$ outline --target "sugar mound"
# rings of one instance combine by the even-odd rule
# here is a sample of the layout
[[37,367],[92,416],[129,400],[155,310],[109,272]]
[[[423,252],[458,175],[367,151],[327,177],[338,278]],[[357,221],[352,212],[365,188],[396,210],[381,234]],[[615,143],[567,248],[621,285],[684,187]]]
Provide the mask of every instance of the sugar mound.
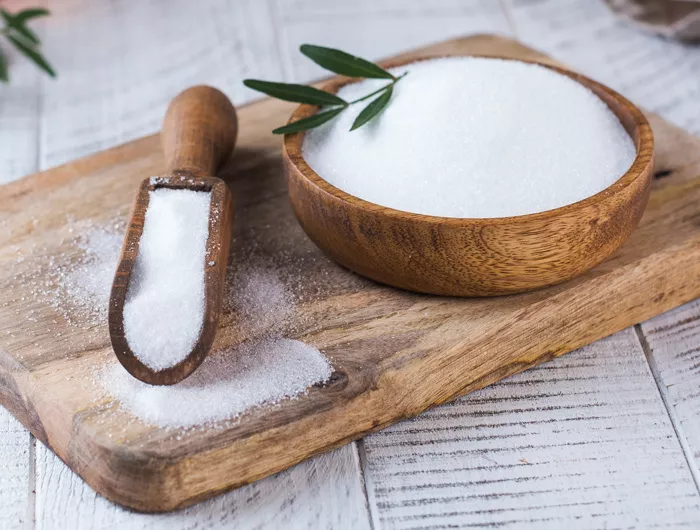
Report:
[[148,367],[156,371],[171,367],[185,359],[195,345],[202,327],[204,315],[204,269],[211,193],[188,190],[162,188],[151,191],[138,253],[132,272],[123,312],[125,337],[135,356]]
[[135,379],[116,363],[111,364],[103,380],[108,390],[119,402],[121,407],[148,423],[166,428],[191,427],[227,419],[233,419],[252,407],[273,403],[305,393],[310,386],[327,381],[332,372],[329,361],[314,347],[292,339],[265,339],[209,356],[193,375],[178,384],[170,386],[151,386]]
[[[635,158],[635,146],[617,118],[595,94],[570,78],[541,66],[506,60],[462,57],[429,60],[394,69],[394,75],[409,72],[396,86],[390,103],[382,115],[356,131],[348,131],[364,104],[355,105],[330,122],[307,133],[303,146],[303,157],[319,175],[335,186],[362,199],[404,211],[438,216],[484,218],[520,215],[544,211],[576,202],[603,190],[622,176]],[[346,100],[356,99],[386,84],[386,80],[365,80],[342,88],[338,94]]]
[[150,386],[135,379],[114,359],[96,373],[96,385],[102,389],[102,395],[116,400],[120,407],[145,423],[165,428],[183,428],[202,427],[221,420],[234,420],[250,409],[264,405],[268,406],[306,393],[309,387],[326,382],[332,374],[331,364],[317,348],[282,336],[285,321],[295,310],[295,298],[275,266],[258,258],[237,255],[238,260],[228,271],[225,301],[226,311],[235,316],[236,336],[248,339],[222,351],[213,351],[199,368],[187,379],[177,384],[164,387]]

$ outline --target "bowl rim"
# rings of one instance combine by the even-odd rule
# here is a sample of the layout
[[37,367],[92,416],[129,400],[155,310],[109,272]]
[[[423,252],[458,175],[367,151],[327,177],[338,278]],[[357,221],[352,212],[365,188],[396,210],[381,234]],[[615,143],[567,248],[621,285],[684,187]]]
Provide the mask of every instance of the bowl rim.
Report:
[[[635,157],[628,170],[614,182],[599,192],[573,203],[540,212],[512,216],[496,217],[454,217],[423,214],[388,207],[363,199],[344,191],[328,182],[312,169],[301,155],[305,131],[283,135],[283,154],[302,176],[318,188],[340,201],[361,209],[395,218],[441,224],[455,225],[468,224],[504,224],[520,222],[547,220],[562,215],[574,214],[596,204],[617,194],[641,177],[650,175],[653,168],[654,148],[653,132],[648,121],[640,109],[619,93],[608,87],[574,71],[554,64],[546,59],[521,59],[497,55],[473,54],[456,54],[392,60],[379,62],[385,68],[404,66],[423,61],[443,58],[466,57],[506,60],[538,65],[567,76],[590,90],[605,103],[620,121],[620,113],[612,109],[595,91],[601,91],[616,102],[632,119],[637,140],[632,133],[630,137],[635,144]],[[337,76],[320,85],[323,90],[335,93],[343,86],[361,81],[360,79]],[[302,104],[295,109],[287,123],[314,115],[320,109],[314,105]]]

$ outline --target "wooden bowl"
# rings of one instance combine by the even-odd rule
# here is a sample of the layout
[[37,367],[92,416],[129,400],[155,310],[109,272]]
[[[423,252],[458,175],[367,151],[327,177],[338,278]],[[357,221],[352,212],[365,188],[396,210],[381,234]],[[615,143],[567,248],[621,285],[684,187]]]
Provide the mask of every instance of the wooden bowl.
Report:
[[[571,78],[589,88],[608,105],[636,144],[636,156],[629,170],[607,189],[576,203],[539,213],[501,218],[450,218],[410,213],[378,205],[353,196],[333,186],[311,169],[302,156],[303,133],[285,135],[283,146],[283,158],[291,204],[301,225],[312,241],[334,260],[357,273],[382,283],[416,292],[460,296],[492,296],[528,291],[562,282],[581,274],[603,261],[622,244],[639,222],[648,199],[653,168],[653,135],[649,124],[641,111],[618,93],[592,80],[571,71],[544,63],[536,63]],[[290,118],[296,120],[315,114],[317,107],[302,104]],[[337,78],[328,82],[323,88],[332,93],[351,81],[346,78]],[[385,65],[401,67],[406,62]]]

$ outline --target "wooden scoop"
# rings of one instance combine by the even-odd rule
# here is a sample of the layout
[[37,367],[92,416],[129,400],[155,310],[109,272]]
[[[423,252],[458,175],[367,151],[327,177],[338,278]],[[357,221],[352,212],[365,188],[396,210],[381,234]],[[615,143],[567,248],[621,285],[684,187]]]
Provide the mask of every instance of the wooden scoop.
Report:
[[[167,385],[179,382],[192,373],[203,361],[211,348],[218,322],[228,258],[233,211],[231,194],[225,182],[214,176],[228,160],[233,150],[237,134],[237,119],[235,110],[228,98],[218,90],[205,86],[197,86],[180,93],[170,104],[165,117],[161,136],[167,167],[166,173],[163,177],[147,178],[141,183],[131,214],[111,292],[109,310],[109,331],[113,349],[121,364],[135,377],[144,382],[156,385]],[[125,337],[123,313],[131,272],[138,253],[150,192],[158,188],[184,189],[211,192],[209,228],[204,267],[204,318],[199,337],[193,349],[183,361],[164,370],[154,371],[139,360],[131,350]]]

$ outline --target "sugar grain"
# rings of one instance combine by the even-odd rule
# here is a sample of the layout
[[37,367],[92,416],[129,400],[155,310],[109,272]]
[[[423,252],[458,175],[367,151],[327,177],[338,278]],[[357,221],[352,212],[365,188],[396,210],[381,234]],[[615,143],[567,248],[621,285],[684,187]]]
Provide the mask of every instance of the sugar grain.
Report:
[[[395,74],[410,71],[396,86],[389,106],[378,118],[358,130],[348,131],[363,105],[354,105],[334,120],[307,133],[303,146],[303,157],[317,173],[337,187],[362,199],[404,211],[447,217],[494,217],[520,215],[549,210],[581,200],[608,187],[630,167],[635,155],[634,145],[616,117],[601,100],[581,84],[541,66],[506,60],[477,58],[442,58],[417,63],[393,70]],[[339,95],[347,100],[356,99],[385,84],[386,80],[367,80],[341,88]]]
[[126,339],[135,356],[151,369],[157,371],[173,366],[185,359],[195,345],[201,331],[204,315],[204,269],[211,193],[160,188],[151,192],[138,252],[132,271],[124,308],[124,328]]
[[190,427],[204,425],[221,420],[231,420],[254,407],[272,404],[305,393],[310,386],[327,381],[331,374],[331,366],[325,357],[315,348],[300,341],[288,339],[263,339],[209,356],[198,370],[186,380],[173,386],[162,387],[145,384],[133,378],[119,365],[113,363],[102,379],[109,393],[119,401],[121,407],[147,423],[167,428]]
[[107,322],[107,313],[110,290],[123,238],[123,222],[116,221],[102,225],[87,221],[77,222],[68,219],[68,232],[75,235],[65,243],[66,252],[48,255],[48,267],[45,273],[33,281],[35,296],[39,299],[47,303],[63,315],[70,326],[86,329],[102,325]]
[[224,350],[212,352],[194,374],[182,382],[168,387],[154,387],[135,380],[114,360],[99,374],[98,380],[105,393],[116,399],[121,408],[147,423],[166,428],[187,428],[206,425],[223,420],[235,420],[248,410],[302,395],[312,386],[327,381],[332,372],[331,364],[317,348],[282,336],[283,321],[295,311],[295,302],[289,288],[274,267],[253,258],[244,260],[229,271],[226,311],[235,314],[235,329],[248,339]]
[[224,299],[226,310],[232,313],[236,318],[235,326],[238,332],[244,332],[249,336],[274,335],[278,333],[294,309],[294,303],[290,291],[273,268],[268,264],[255,259],[236,264],[230,274],[233,278],[227,288]]

